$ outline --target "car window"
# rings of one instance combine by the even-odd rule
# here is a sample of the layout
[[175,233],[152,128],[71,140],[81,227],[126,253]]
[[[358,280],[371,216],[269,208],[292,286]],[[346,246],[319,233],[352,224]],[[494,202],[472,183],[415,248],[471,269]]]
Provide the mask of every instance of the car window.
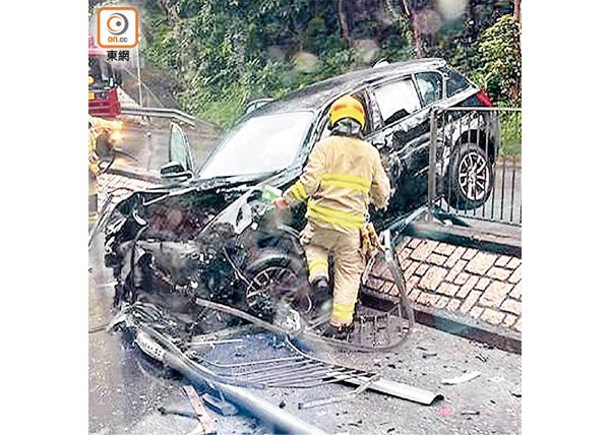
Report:
[[425,107],[441,99],[442,87],[442,79],[439,74],[431,72],[423,72],[415,75],[418,87],[420,92],[424,107]]
[[383,120],[385,124],[389,124],[412,114],[421,108],[420,102],[413,83],[411,79],[406,79],[393,82],[383,85],[373,90],[374,95]]
[[220,176],[252,175],[273,172],[283,169],[293,162],[301,148],[304,140],[309,130],[313,116],[313,112],[296,112],[291,113],[255,116],[238,125],[219,146],[200,173],[200,178],[210,178]]
[[447,97],[450,97],[471,86],[467,80],[461,75],[455,71],[450,68],[445,67],[440,69],[447,77]]

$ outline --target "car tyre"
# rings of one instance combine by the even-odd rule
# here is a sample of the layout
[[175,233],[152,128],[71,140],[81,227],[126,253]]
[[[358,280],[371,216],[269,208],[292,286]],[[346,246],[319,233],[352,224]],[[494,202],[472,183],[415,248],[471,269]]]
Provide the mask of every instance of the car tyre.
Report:
[[453,153],[450,161],[447,175],[448,179],[447,201],[451,207],[461,210],[469,210],[477,208],[483,205],[488,199],[492,191],[494,184],[494,173],[491,160],[487,154],[475,143],[466,143],[459,146]]
[[271,320],[274,314],[277,301],[284,297],[289,298],[308,285],[305,264],[297,255],[273,248],[267,248],[257,252],[255,258],[249,260],[243,273],[249,282],[246,286],[243,298],[244,309],[253,314],[267,320]]

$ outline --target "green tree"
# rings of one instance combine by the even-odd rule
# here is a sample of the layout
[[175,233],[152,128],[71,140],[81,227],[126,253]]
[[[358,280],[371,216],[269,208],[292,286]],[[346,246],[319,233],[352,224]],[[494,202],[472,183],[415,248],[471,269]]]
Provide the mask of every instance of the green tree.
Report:
[[498,19],[496,23],[483,32],[477,45],[478,49],[480,66],[473,78],[478,79],[480,85],[485,87],[492,99],[505,103],[520,104],[521,98],[521,60],[520,37],[520,25],[512,15],[504,15]]

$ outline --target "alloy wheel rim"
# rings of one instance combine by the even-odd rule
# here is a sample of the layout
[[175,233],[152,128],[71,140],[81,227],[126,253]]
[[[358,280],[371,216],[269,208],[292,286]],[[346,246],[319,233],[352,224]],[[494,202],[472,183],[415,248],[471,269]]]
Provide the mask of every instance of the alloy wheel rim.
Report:
[[488,190],[490,181],[490,171],[488,167],[486,158],[475,152],[468,152],[461,160],[459,164],[458,177],[458,181],[461,191],[467,199],[473,201],[482,199]]
[[[256,308],[272,297],[284,297],[290,303],[294,297],[294,292],[286,294],[282,291],[278,293],[272,294],[264,290],[276,285],[279,290],[292,290],[297,288],[298,278],[296,274],[289,268],[278,266],[272,266],[262,270],[255,275],[247,288],[245,297],[246,303],[250,308]],[[312,306],[312,302],[307,295],[309,307],[308,311]]]

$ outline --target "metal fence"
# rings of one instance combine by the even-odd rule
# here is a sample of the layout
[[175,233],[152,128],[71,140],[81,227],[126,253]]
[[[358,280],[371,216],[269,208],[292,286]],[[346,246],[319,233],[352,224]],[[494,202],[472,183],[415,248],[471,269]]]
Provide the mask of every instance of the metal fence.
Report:
[[429,168],[435,168],[435,176],[428,178],[428,206],[444,212],[461,217],[520,226],[522,222],[521,177],[521,109],[511,108],[477,108],[452,108],[440,111],[432,111],[430,117],[430,139]]

